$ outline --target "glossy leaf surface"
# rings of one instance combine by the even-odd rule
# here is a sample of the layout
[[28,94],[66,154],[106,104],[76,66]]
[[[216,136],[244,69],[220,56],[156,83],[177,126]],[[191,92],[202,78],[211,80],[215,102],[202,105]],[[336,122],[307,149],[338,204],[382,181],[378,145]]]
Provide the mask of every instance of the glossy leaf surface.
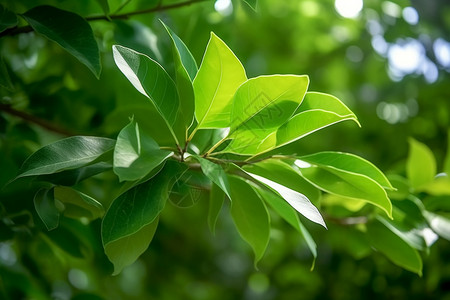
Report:
[[101,70],[101,66],[99,50],[91,28],[85,19],[74,13],[56,8],[56,7],[44,5],[35,7],[28,11],[22,15],[25,19],[35,31],[43,35],[49,39],[57,43],[84,64],[99,78]]
[[141,132],[140,132],[138,124],[134,121],[132,121],[119,133],[114,151],[114,171],[119,177],[120,181],[132,181],[141,179],[159,165],[172,155],[172,152],[167,150],[161,150],[158,144],[149,136]]
[[27,176],[50,174],[65,170],[74,169],[88,165],[107,152],[112,150],[115,144],[115,140],[107,138],[83,136],[75,136],[67,138],[58,141],[43,147],[34,153],[25,161],[20,170],[20,174],[16,178]]

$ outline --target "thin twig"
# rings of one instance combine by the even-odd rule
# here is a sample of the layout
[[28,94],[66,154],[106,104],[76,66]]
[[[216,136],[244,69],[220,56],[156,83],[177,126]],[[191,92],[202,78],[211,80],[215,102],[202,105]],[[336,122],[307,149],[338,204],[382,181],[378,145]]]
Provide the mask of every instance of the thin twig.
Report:
[[0,111],[2,111],[8,114],[22,119],[30,123],[36,124],[37,125],[47,130],[66,136],[72,136],[76,135],[75,133],[65,129],[59,127],[47,121],[34,116],[25,112],[17,110],[6,104],[0,104]]
[[[190,0],[182,2],[165,5],[159,4],[155,7],[147,9],[126,13],[119,14],[105,15],[86,17],[85,20],[89,22],[90,21],[96,21],[100,20],[109,21],[116,19],[127,19],[132,16],[136,15],[145,14],[173,9],[191,5],[196,3],[208,1],[209,0]],[[18,27],[11,28],[0,33],[0,38],[4,36],[12,36],[24,33],[32,32],[33,28],[27,24],[26,26]]]

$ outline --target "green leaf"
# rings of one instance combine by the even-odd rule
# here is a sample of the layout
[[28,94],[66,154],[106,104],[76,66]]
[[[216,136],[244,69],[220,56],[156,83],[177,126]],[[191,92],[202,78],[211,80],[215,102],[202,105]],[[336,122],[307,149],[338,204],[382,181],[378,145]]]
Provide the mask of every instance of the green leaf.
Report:
[[177,144],[179,144],[179,140],[184,140],[185,132],[175,133],[174,129],[180,105],[178,93],[174,82],[161,65],[149,57],[133,50],[119,45],[113,45],[113,51],[114,59],[116,64],[121,71],[138,91],[145,96],[149,98],[165,121],[169,128]]
[[401,218],[395,218],[392,220],[388,220],[380,216],[377,216],[378,221],[382,223],[390,230],[407,243],[412,247],[419,250],[424,250],[427,246],[424,238],[422,232],[418,229],[406,223],[408,222],[397,220]]
[[364,175],[372,179],[378,183],[383,187],[389,189],[393,189],[392,185],[384,174],[374,165],[370,162],[354,154],[338,152],[327,151],[299,157],[300,160],[315,165],[325,168],[336,169],[341,171]]
[[132,117],[139,124],[140,130],[152,136],[152,137],[160,146],[173,147],[174,145],[173,138],[168,126],[162,117],[153,105],[148,105],[148,103],[143,103],[139,105],[130,105],[119,107],[107,116],[104,125],[108,134],[116,134],[124,127],[129,124],[129,118]]
[[118,136],[114,151],[114,171],[119,177],[120,181],[132,181],[141,179],[173,154],[173,152],[165,150],[161,150],[158,144],[149,136],[140,132],[138,124],[133,119],[127,126],[122,129]]
[[0,33],[4,31],[9,28],[11,28],[17,25],[18,23],[17,15],[4,7],[0,4]]
[[105,253],[109,259],[114,265],[114,270],[113,275],[117,275],[127,266],[135,262],[140,255],[146,251],[152,240],[156,231],[159,220],[159,216],[155,220],[139,229],[138,231],[132,234],[111,242],[105,245]]
[[[87,166],[75,169],[65,170],[60,172],[44,175],[39,175],[38,180],[52,183],[56,185],[71,186],[75,185],[84,180],[88,178],[98,174],[109,170],[113,168],[112,161],[112,152],[110,162],[108,156],[108,161],[102,161],[87,165]],[[101,156],[102,160],[107,155]]]
[[448,130],[447,139],[447,149],[446,156],[444,162],[444,171],[449,177],[450,175],[450,129]]
[[450,241],[450,219],[446,217],[426,211],[424,215],[433,231],[437,233],[438,235],[447,240]]
[[[151,241],[152,237],[151,233],[155,225],[154,223],[165,205],[170,190],[177,172],[177,164],[171,164],[167,163],[161,172],[160,172],[147,182],[138,185],[122,194],[114,200],[104,216],[102,223],[102,241],[108,258],[112,261],[115,266],[114,274],[119,273],[124,266],[133,263],[145,249]],[[129,251],[135,247],[137,250]]]
[[421,191],[427,192],[428,194],[437,196],[444,195],[450,195],[450,176],[447,176],[445,172],[445,174],[439,174],[439,176],[436,176],[433,181],[421,186]]
[[304,179],[288,164],[276,159],[269,159],[257,163],[245,165],[243,169],[248,172],[258,175],[283,185],[288,188],[298,192],[306,196],[314,205],[318,205],[322,193],[316,187],[312,185]]
[[231,188],[231,215],[238,231],[241,236],[253,249],[255,256],[255,267],[257,263],[263,256],[268,244],[270,236],[270,223],[267,209],[257,193],[255,191],[248,183],[239,177],[229,176],[229,180]]
[[207,221],[208,219],[208,225],[210,229],[213,234],[215,233],[215,228],[219,214],[222,208],[225,194],[222,189],[217,186],[216,184],[212,184],[210,193],[210,197]]
[[13,85],[7,68],[5,63],[3,57],[0,57],[0,87],[3,87],[10,90],[13,90],[14,86]]
[[182,96],[180,104],[181,110],[187,123],[188,128],[194,120],[194,111],[195,101],[193,84],[192,83],[197,72],[198,68],[195,60],[189,50],[180,38],[167,26],[161,21],[171,38],[173,46],[173,51],[175,67],[176,83],[178,94]]
[[229,138],[233,139],[229,146],[223,152],[229,152],[245,154],[256,154],[273,146],[275,141],[267,137],[274,132],[291,117],[302,101],[308,87],[309,81],[308,76],[288,75],[273,75],[271,76],[262,76],[250,79],[239,87],[233,99],[233,104],[230,117],[230,131]]
[[43,147],[32,154],[23,164],[16,179],[22,177],[26,176],[50,174],[66,170],[80,168],[90,164],[107,152],[112,150],[115,144],[115,140],[107,138],[83,136],[74,136],[57,141],[49,145]]
[[255,0],[242,0],[246,3],[255,11],[256,11],[257,7],[257,2],[259,1]]
[[225,172],[221,166],[201,157],[195,156],[195,159],[198,160],[201,166],[203,173],[213,182],[223,190],[230,199],[231,199],[230,194],[230,188],[228,180],[228,177]]
[[310,201],[306,196],[298,192],[293,190],[273,181],[258,175],[247,172],[246,173],[261,183],[270,188],[277,193],[291,205],[297,211],[308,219],[327,228],[322,216],[318,210]]
[[30,25],[35,31],[43,35],[49,39],[57,43],[89,68],[98,79],[101,71],[101,66],[99,50],[91,28],[87,21],[80,16],[74,13],[56,8],[52,6],[45,5],[35,7],[23,14],[22,16]]
[[59,223],[60,212],[56,206],[54,195],[54,188],[41,188],[36,194],[34,198],[34,203],[36,211],[40,218],[43,222],[46,227],[49,231],[54,229],[58,227]]
[[181,39],[165,24],[160,20],[163,25],[167,31],[173,43],[174,48],[175,60],[180,59],[174,63],[179,64],[177,67],[185,70],[188,75],[191,82],[193,81],[198,71],[197,64],[193,56],[187,47]]
[[314,269],[315,260],[317,257],[317,245],[308,231],[301,222],[295,209],[282,198],[276,194],[267,190],[261,189],[256,189],[259,194],[282,218],[299,232],[304,239],[314,258],[314,261],[311,269]]
[[207,201],[209,194],[210,182],[208,178],[202,173],[195,170],[189,169],[184,165],[182,166],[187,169],[182,171],[180,175],[175,177],[175,182],[170,192],[169,198],[172,204],[178,207],[183,208],[188,208],[193,206],[200,201]]
[[282,146],[300,139],[319,130],[340,122],[348,120],[351,120],[360,125],[354,113],[337,98],[328,94],[313,92],[308,92],[296,113],[291,119],[278,129],[276,136],[276,147]]
[[90,196],[69,187],[58,186],[54,188],[54,195],[55,199],[59,201],[64,205],[64,209],[63,214],[68,217],[77,218],[85,217],[91,220],[102,217],[104,213],[103,205]]
[[422,269],[423,265],[422,260],[417,250],[415,249],[378,220],[375,220],[367,224],[367,236],[369,241],[373,247],[382,253],[393,262],[405,269],[417,273],[420,277],[422,274]]
[[406,166],[407,176],[409,180],[411,187],[417,190],[419,190],[428,183],[432,182],[436,173],[436,162],[433,154],[429,148],[425,145],[411,138],[410,137],[409,142],[410,148],[407,160]]
[[197,128],[221,128],[228,127],[230,120],[229,118],[232,105],[232,99],[235,92],[240,85],[247,80],[244,68],[239,60],[223,41],[212,32],[200,67],[193,83],[195,96],[195,116],[198,123]]
[[388,174],[388,179],[392,184],[395,190],[389,190],[388,193],[389,198],[395,200],[402,200],[406,199],[409,195],[410,194],[409,189],[410,189],[408,180],[402,176],[395,174]]
[[331,194],[363,200],[376,206],[385,211],[390,218],[392,218],[392,204],[388,197],[386,192],[382,186],[379,183],[365,175],[354,173],[333,168],[311,165],[297,159],[295,162],[298,172],[308,181],[320,189]]
[[96,0],[102,9],[105,14],[105,15],[109,15],[110,10],[108,2],[108,0]]

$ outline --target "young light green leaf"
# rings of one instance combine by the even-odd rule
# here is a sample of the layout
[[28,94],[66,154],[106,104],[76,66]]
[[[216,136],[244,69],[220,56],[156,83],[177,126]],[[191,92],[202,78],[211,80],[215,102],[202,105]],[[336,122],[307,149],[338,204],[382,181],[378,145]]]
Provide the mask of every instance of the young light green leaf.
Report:
[[314,258],[313,264],[311,269],[315,268],[314,267],[315,261],[317,257],[317,245],[308,231],[301,222],[295,209],[282,198],[278,195],[270,191],[263,189],[255,189],[264,200],[288,223],[293,227],[301,234],[304,239]]
[[231,199],[230,194],[230,188],[227,175],[221,166],[201,157],[195,156],[195,159],[198,160],[201,166],[203,172],[207,177],[224,191],[227,196]]
[[233,99],[233,104],[230,117],[230,131],[229,138],[234,139],[224,151],[242,154],[256,154],[273,146],[276,141],[268,137],[273,133],[284,123],[291,117],[302,101],[308,87],[309,81],[308,76],[288,75],[274,75],[270,76],[262,76],[250,79],[239,87]]
[[424,215],[433,231],[437,233],[438,235],[447,240],[450,241],[450,219],[446,217],[426,211]]
[[378,183],[383,187],[389,189],[393,189],[392,185],[384,174],[374,165],[370,162],[354,154],[338,152],[327,151],[299,157],[300,160],[311,164],[320,166],[324,168],[333,168],[341,171],[354,173],[364,175],[372,179]]
[[45,5],[35,7],[26,12],[22,16],[30,25],[35,31],[43,35],[49,39],[57,43],[89,68],[98,79],[101,71],[101,66],[99,50],[91,28],[87,21],[80,16],[74,13],[56,8],[52,6]]
[[185,132],[174,132],[174,129],[180,105],[177,89],[173,81],[161,65],[149,57],[133,50],[119,45],[113,45],[113,51],[114,59],[116,64],[121,71],[138,91],[145,96],[149,98],[165,121],[172,133],[178,145],[178,140],[184,140],[185,136]]
[[130,265],[135,262],[140,255],[146,251],[152,240],[156,231],[159,220],[158,216],[154,221],[144,226],[134,233],[117,240],[112,241],[104,246],[105,253],[114,266],[114,271],[112,275],[118,275],[125,267]]
[[18,20],[16,14],[7,9],[0,4],[0,33],[4,31],[9,28],[11,28],[17,25],[18,24]]
[[322,216],[318,210],[310,201],[306,196],[298,192],[293,190],[273,181],[258,175],[247,172],[246,173],[258,181],[270,188],[277,193],[291,205],[297,211],[308,219],[327,228]]
[[407,160],[406,166],[407,176],[409,180],[411,187],[417,190],[419,190],[428,183],[432,182],[436,173],[436,162],[433,154],[429,148],[424,144],[410,138],[409,143],[410,148]]
[[244,68],[239,60],[223,41],[211,32],[211,36],[200,67],[193,83],[195,96],[195,116],[198,123],[197,128],[221,128],[228,127],[230,121],[229,117],[234,93],[241,84],[247,80]]
[[161,21],[171,38],[173,46],[173,52],[175,67],[176,83],[178,94],[182,96],[180,103],[180,107],[187,123],[188,128],[194,120],[194,111],[195,101],[193,84],[192,83],[198,70],[196,62],[188,48],[178,36],[166,25]]
[[81,192],[69,187],[62,186],[58,186],[54,188],[54,195],[55,199],[61,202],[64,206],[64,210],[63,212],[64,216],[75,218],[87,217],[90,221],[91,220],[102,217],[104,213],[104,209],[101,203],[100,203],[93,198]]
[[[105,250],[108,249],[106,253],[111,261],[116,265],[115,273],[119,273],[124,264],[129,264],[136,260],[144,247],[150,243],[151,238],[149,234],[153,228],[150,224],[154,223],[157,218],[164,207],[168,197],[169,191],[177,174],[177,165],[167,163],[161,172],[148,181],[136,186],[122,194],[114,200],[104,216],[102,223],[102,240]],[[127,252],[127,249],[135,247],[140,251]],[[118,253],[123,253],[120,255],[115,255]]]
[[288,164],[276,159],[270,159],[255,163],[249,164],[244,166],[243,169],[248,172],[268,179],[300,193],[306,196],[314,205],[318,205],[321,195],[321,191],[304,179]]
[[60,212],[56,206],[54,195],[54,188],[41,188],[36,194],[34,198],[34,205],[37,213],[44,224],[49,231],[54,229],[58,227],[59,223]]
[[331,168],[324,168],[320,166],[315,166],[308,164],[298,159],[295,163],[299,174],[316,187],[328,193],[346,197],[364,200],[384,210],[391,219],[392,217],[392,204],[388,197],[386,192],[380,184],[365,175],[358,174]]
[[257,193],[253,189],[249,184],[239,177],[229,176],[229,181],[231,188],[231,215],[239,233],[244,240],[252,247],[255,254],[255,258],[254,262],[256,267],[257,263],[263,256],[268,244],[270,236],[270,223],[267,209]]
[[208,225],[210,229],[213,234],[215,233],[215,228],[219,214],[223,205],[225,195],[224,191],[215,184],[212,184],[210,193],[210,197],[208,213]]
[[161,150],[158,144],[149,136],[140,132],[138,124],[133,119],[127,126],[122,129],[118,136],[114,152],[114,171],[119,177],[120,181],[130,181],[139,180],[149,173],[156,167],[162,163],[174,153],[166,150]]
[[112,150],[115,144],[115,140],[107,138],[83,136],[74,136],[57,141],[40,149],[35,152],[24,162],[16,179],[22,177],[26,176],[50,174],[66,170],[80,168],[88,165],[107,152]]
[[417,273],[420,277],[422,274],[422,269],[423,265],[422,260],[417,250],[415,249],[388,228],[378,220],[375,220],[367,225],[367,236],[369,241],[373,247],[384,254],[394,263],[408,270]]
[[327,94],[315,92],[307,92],[305,98],[293,117],[287,122],[279,128],[276,134],[276,148],[295,141],[319,130],[340,122],[348,120],[351,120],[360,125],[355,115],[344,103],[334,96]]

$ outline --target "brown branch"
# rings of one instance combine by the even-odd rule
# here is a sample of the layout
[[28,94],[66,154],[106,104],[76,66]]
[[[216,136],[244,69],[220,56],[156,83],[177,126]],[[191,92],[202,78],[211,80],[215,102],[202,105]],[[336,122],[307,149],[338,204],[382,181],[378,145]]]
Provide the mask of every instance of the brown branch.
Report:
[[328,221],[330,221],[338,225],[348,226],[352,226],[360,224],[366,224],[369,220],[369,218],[365,216],[352,217],[340,218],[335,217],[327,215],[324,215],[324,218]]
[[71,136],[76,135],[76,134],[68,130],[58,127],[55,125],[47,121],[34,116],[25,112],[17,110],[6,104],[0,104],[0,111],[2,111],[8,114],[22,119],[29,123],[35,124],[49,131],[50,131],[66,136]]
[[[132,16],[136,15],[145,14],[162,11],[178,8],[185,6],[188,6],[192,4],[208,1],[209,0],[189,0],[182,2],[169,4],[167,5],[163,5],[160,3],[155,7],[147,9],[126,13],[119,14],[105,15],[86,17],[85,20],[89,22],[90,21],[96,21],[100,20],[109,21],[116,19],[127,19]],[[0,33],[0,38],[4,36],[13,36],[18,34],[32,32],[33,28],[27,24],[26,26],[18,27],[11,28]]]

